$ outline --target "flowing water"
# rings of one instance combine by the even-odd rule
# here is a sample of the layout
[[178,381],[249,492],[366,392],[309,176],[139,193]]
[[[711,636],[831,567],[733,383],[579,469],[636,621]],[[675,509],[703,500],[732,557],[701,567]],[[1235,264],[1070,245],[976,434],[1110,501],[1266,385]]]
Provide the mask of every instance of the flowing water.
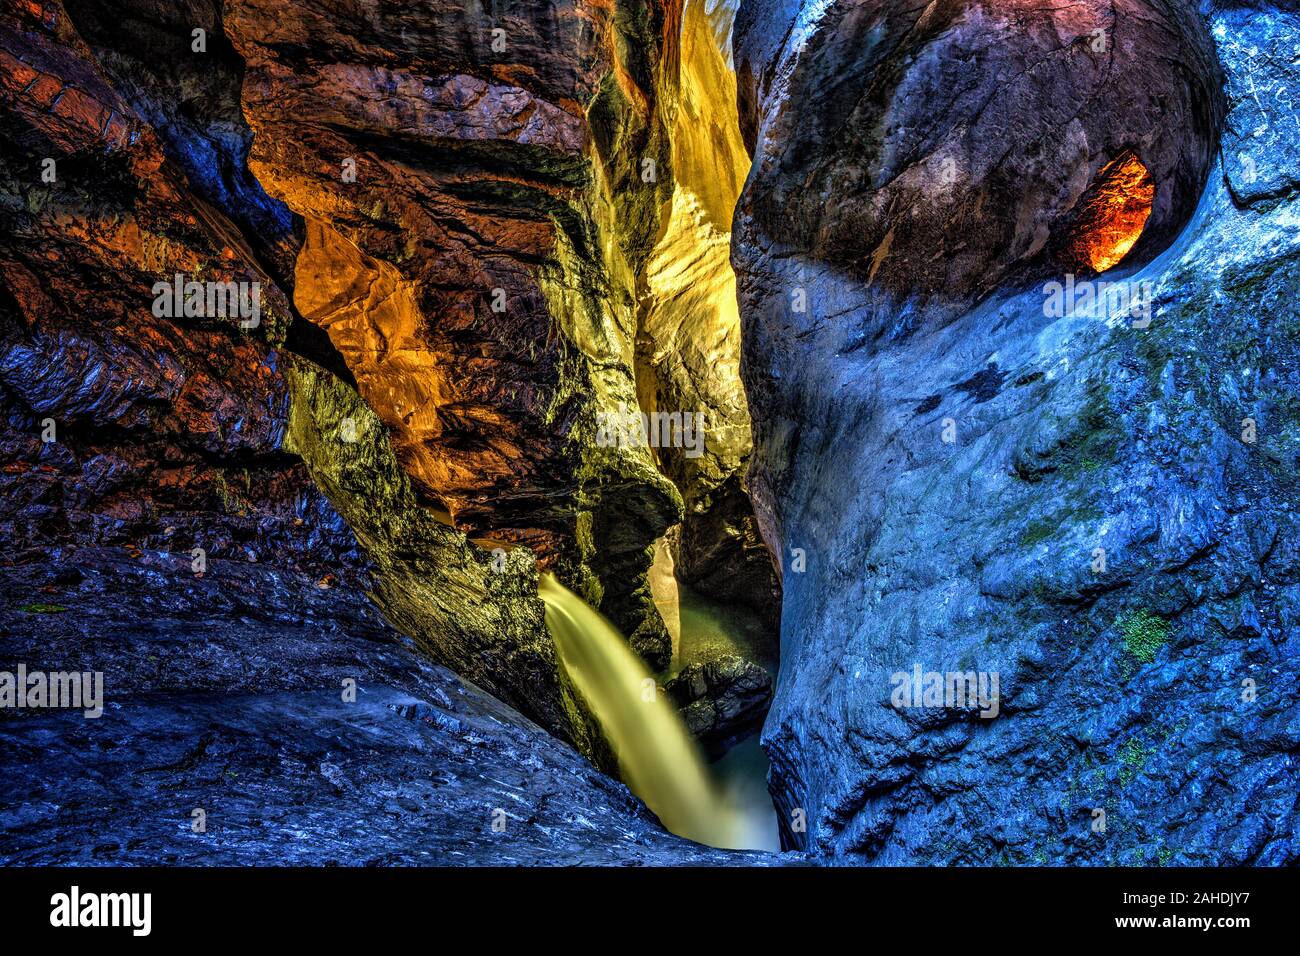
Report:
[[640,797],[670,831],[701,843],[719,847],[746,848],[749,835],[740,814],[718,789],[698,748],[670,701],[657,690],[655,679],[610,622],[548,574],[541,577],[539,594],[545,604],[545,617],[565,671],[590,708],[617,757],[624,782]]

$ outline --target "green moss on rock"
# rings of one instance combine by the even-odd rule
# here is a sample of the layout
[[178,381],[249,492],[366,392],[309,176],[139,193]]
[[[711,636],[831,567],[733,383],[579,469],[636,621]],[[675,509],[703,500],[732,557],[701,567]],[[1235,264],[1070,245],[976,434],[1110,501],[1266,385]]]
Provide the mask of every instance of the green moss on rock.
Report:
[[1146,609],[1140,609],[1117,617],[1116,626],[1123,637],[1126,650],[1139,661],[1145,663],[1152,663],[1158,650],[1168,642],[1171,628],[1167,621]]

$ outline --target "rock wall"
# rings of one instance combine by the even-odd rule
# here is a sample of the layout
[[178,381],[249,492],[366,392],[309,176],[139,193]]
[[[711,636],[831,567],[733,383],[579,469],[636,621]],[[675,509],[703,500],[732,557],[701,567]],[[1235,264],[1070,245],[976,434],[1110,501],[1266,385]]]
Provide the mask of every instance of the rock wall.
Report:
[[[528,546],[612,616],[652,659],[663,655],[667,637],[643,585],[651,544],[677,516],[681,505],[643,448],[596,448],[597,415],[635,402],[626,266],[606,260],[614,236],[598,227],[603,169],[593,120],[630,126],[629,114],[646,111],[642,82],[615,49],[627,43],[651,57],[658,46],[648,6],[618,17],[601,4],[561,3],[540,14],[520,8],[432,4],[416,10],[322,10],[313,4],[243,1],[226,5],[226,30],[247,64],[242,107],[255,133],[249,166],[264,186],[306,221],[305,242],[297,260],[296,305],[305,317],[328,332],[366,399],[392,433],[396,453],[420,494],[459,529],[488,542]],[[631,165],[630,143],[618,143],[618,158]],[[652,183],[639,205],[652,210]],[[636,247],[635,222],[622,227]]]
[[[755,447],[750,479],[766,538],[784,565],[781,676],[763,737],[788,843],[843,860],[884,863],[1295,863],[1299,711],[1295,696],[1300,631],[1298,354],[1295,115],[1274,93],[1294,85],[1295,13],[1216,4],[1206,12],[1172,0],[1116,0],[1050,8],[1019,2],[756,2],[743,4],[736,27],[742,125],[756,152],[733,237]],[[1097,209],[1130,213],[1142,176],[1120,189],[1112,172],[1134,157],[1150,172],[1150,207],[1104,287],[1073,251],[1107,240]],[[931,673],[999,677],[996,716],[910,692]]]
[[688,0],[683,9],[678,54],[659,75],[663,120],[671,146],[672,192],[653,253],[645,263],[637,339],[638,389],[642,408],[702,415],[708,436],[698,457],[673,448],[658,451],[656,461],[683,494],[685,515],[674,545],[677,578],[718,600],[751,605],[775,622],[780,604],[771,559],[758,534],[742,479],[751,447],[749,415],[739,371],[740,327],[730,255],[732,214],[751,161],[740,138],[731,47],[735,0]]
[[79,710],[24,709],[0,721],[0,765],[6,783],[0,805],[0,860],[6,865],[368,866],[579,865],[771,865],[774,855],[714,850],[671,835],[625,787],[497,699],[414,651],[409,640],[385,625],[365,598],[341,588],[322,590],[295,575],[239,561],[214,560],[209,575],[198,579],[157,551],[133,558],[111,548],[67,548],[17,566],[0,566],[0,594],[27,594],[55,585],[73,613],[35,613],[8,605],[0,609],[4,651],[34,669],[101,671],[107,703],[100,719],[85,719]]
[[[58,3],[17,3],[0,12],[0,168],[0,533],[11,552],[65,542],[167,550],[185,567],[201,556],[290,566],[320,577],[365,568],[351,532],[282,445],[290,398],[279,351],[293,312],[268,260],[257,255],[244,225],[278,217],[273,205],[261,195],[247,220],[232,218],[209,202],[214,197],[190,171],[207,162],[213,177],[252,197],[258,191],[235,174],[237,146],[223,152],[207,143],[182,151],[172,136],[187,139],[188,130],[154,125],[113,82],[113,77]],[[261,307],[255,326],[242,329],[240,318],[166,319],[154,315],[155,283],[179,273],[198,280],[260,283]],[[274,231],[259,239],[263,249],[280,248]]]

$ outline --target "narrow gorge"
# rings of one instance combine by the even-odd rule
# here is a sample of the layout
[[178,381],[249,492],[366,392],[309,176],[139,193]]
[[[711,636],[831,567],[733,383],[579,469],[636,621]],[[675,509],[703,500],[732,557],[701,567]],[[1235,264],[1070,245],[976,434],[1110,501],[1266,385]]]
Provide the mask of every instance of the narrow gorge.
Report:
[[0,671],[100,674],[103,716],[39,708],[1,714],[0,860],[17,864],[1292,865],[1300,861],[1300,129],[1288,92],[1300,78],[1300,11],[1288,0],[1086,0],[1052,7],[1015,0],[7,0],[0,26]]

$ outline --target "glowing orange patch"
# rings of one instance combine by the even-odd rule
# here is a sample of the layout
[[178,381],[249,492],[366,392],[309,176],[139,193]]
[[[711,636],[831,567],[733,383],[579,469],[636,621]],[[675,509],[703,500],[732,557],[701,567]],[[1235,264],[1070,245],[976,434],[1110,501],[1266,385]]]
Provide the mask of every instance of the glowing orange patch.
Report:
[[1132,153],[1125,153],[1105,166],[1099,173],[1096,184],[1084,200],[1072,245],[1073,258],[1080,270],[1086,269],[1100,273],[1118,264],[1139,239],[1152,209],[1155,191],[1155,184],[1146,166]]

